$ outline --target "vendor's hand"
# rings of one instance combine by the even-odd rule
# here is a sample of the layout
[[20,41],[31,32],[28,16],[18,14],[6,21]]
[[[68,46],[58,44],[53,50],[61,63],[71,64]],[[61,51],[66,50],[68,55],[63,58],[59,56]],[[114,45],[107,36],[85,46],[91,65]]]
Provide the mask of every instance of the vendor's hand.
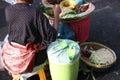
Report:
[[55,17],[59,18],[59,13],[60,15],[61,11],[59,4],[56,4],[53,6],[54,16]]
[[59,4],[55,4],[53,7],[54,17],[54,27],[58,33],[59,21],[59,15],[61,12],[61,10]]

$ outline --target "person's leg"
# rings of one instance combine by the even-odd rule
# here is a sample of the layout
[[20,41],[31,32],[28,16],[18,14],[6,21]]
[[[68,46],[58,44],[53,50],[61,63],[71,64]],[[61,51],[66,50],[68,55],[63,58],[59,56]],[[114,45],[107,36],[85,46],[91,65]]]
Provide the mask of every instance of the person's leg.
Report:
[[40,65],[46,61],[47,57],[47,52],[46,51],[48,50],[44,50],[40,51],[40,52],[35,54],[35,67]]
[[39,75],[37,74],[32,76],[28,78],[26,79],[28,80],[40,80]]

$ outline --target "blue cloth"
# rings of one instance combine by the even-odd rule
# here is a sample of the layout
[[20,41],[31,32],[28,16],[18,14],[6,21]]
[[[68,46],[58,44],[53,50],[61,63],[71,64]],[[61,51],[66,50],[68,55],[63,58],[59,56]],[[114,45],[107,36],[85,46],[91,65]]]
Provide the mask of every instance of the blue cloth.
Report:
[[77,3],[79,5],[83,4],[83,0],[75,0]]
[[61,23],[59,26],[58,34],[58,38],[64,39],[68,39],[75,40],[75,34],[73,30],[70,26],[69,24],[65,23]]

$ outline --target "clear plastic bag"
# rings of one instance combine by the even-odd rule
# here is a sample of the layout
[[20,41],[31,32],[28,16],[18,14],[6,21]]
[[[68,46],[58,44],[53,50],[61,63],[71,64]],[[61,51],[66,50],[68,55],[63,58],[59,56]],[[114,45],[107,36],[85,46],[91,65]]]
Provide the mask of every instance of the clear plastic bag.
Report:
[[4,42],[2,41],[0,41],[0,71],[3,71],[4,69],[2,58],[1,50]]
[[2,59],[2,55],[1,51],[4,44],[4,43],[8,42],[8,36],[10,35],[7,34],[4,39],[4,41],[0,41],[0,71],[4,71],[4,68]]
[[79,51],[80,53],[80,48],[78,43],[72,40],[66,39],[57,39],[57,40],[51,43],[48,48],[47,51],[49,61],[51,61],[57,63],[61,63],[66,64],[74,62],[79,56],[80,58],[80,54]]

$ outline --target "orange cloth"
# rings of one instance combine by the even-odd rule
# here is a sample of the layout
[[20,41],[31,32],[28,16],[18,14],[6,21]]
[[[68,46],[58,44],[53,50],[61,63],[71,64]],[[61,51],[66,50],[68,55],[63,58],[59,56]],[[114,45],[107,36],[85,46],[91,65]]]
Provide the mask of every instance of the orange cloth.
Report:
[[19,44],[14,42],[10,42],[6,43],[3,47],[2,52],[2,57],[4,66],[10,73],[14,74],[18,74],[26,72],[31,72],[33,68],[34,64],[35,53],[41,50],[41,49],[45,49],[46,48],[45,44],[41,43],[41,45],[37,45],[35,44],[29,43],[25,46]]

